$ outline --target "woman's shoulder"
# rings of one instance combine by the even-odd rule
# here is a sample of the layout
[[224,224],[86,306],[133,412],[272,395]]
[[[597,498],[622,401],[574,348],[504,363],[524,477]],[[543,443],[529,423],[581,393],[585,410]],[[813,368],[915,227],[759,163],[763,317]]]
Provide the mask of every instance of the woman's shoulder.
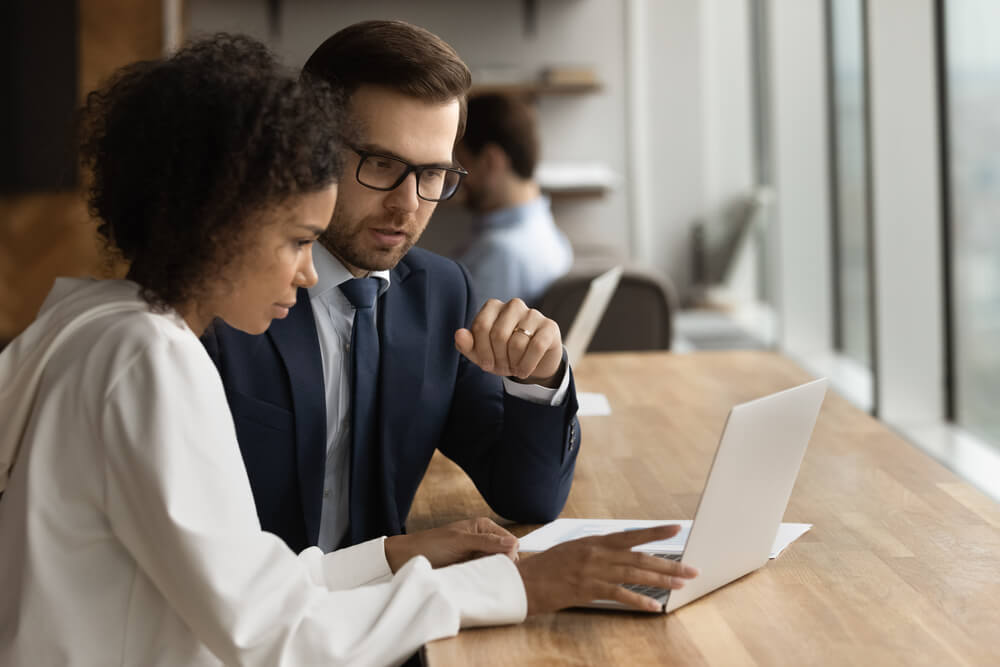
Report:
[[188,327],[181,316],[171,309],[157,311],[141,297],[135,284],[128,281],[96,281],[102,284],[84,310],[79,315],[81,329],[101,332],[100,339],[105,344],[114,346],[123,345],[133,345],[144,347],[164,343],[197,343],[197,338]]
[[57,300],[49,299],[40,316],[46,318],[44,329],[50,333],[59,332],[62,343],[53,360],[68,371],[70,366],[76,366],[90,373],[103,369],[118,369],[140,358],[161,355],[184,357],[204,352],[201,343],[175,311],[156,312],[139,295],[137,286],[127,281],[90,281],[62,287],[64,294]]
[[101,321],[94,321],[94,327],[103,331],[100,342],[112,348],[130,352],[134,355],[142,353],[151,354],[166,351],[182,352],[192,350],[202,351],[202,347],[196,336],[185,326],[182,320],[171,313],[160,313],[147,310],[138,310],[108,316]]

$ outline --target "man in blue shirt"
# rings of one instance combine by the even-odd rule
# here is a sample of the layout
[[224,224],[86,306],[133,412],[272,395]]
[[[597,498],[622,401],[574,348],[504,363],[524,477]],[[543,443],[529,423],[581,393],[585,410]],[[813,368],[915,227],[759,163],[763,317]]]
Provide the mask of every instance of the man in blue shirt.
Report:
[[539,148],[534,110],[519,98],[498,94],[483,94],[469,99],[467,130],[456,151],[459,161],[469,172],[461,190],[466,206],[477,214],[476,234],[459,258],[469,270],[478,294],[483,298],[495,298],[505,301],[518,297],[529,303],[535,303],[550,284],[569,270],[574,256],[569,241],[555,223],[548,198],[541,194],[539,186],[533,179]]

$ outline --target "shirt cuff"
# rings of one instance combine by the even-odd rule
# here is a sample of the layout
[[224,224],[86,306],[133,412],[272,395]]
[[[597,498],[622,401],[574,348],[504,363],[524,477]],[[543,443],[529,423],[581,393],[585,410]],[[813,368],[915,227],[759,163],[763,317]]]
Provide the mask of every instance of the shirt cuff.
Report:
[[506,377],[502,378],[505,391],[508,395],[537,404],[553,406],[562,406],[568,391],[570,376],[568,358],[565,348],[563,348],[562,364],[563,370],[563,376],[559,386],[555,388],[544,387],[540,385],[519,383]]
[[380,537],[323,555],[322,560],[323,577],[327,588],[331,590],[341,590],[388,580],[393,575],[386,558],[384,548],[385,537]]
[[470,627],[518,623],[525,619],[527,610],[527,599],[523,581],[516,566],[507,555],[499,554],[433,570],[433,574],[441,586],[447,598],[453,601],[460,611],[460,627]]

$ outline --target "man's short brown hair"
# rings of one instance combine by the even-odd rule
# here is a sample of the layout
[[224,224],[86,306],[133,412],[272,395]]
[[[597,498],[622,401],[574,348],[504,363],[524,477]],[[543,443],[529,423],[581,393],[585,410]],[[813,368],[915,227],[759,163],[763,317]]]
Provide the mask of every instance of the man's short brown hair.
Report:
[[456,139],[464,133],[466,114],[466,96],[471,84],[470,70],[451,46],[427,30],[402,21],[371,20],[356,23],[337,32],[316,49],[304,66],[304,72],[323,79],[347,99],[362,85],[378,85],[430,103],[445,103],[457,98],[460,105],[459,127]]
[[495,93],[488,93],[472,97],[468,104],[469,118],[462,143],[473,155],[478,155],[487,144],[493,143],[506,153],[516,174],[524,179],[532,178],[539,156],[539,143],[536,116],[533,107],[519,97]]

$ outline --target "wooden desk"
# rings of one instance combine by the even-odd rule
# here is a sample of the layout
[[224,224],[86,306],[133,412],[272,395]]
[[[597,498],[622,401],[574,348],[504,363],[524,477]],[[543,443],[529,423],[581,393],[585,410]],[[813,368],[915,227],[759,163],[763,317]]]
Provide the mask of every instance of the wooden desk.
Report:
[[[826,399],[784,520],[813,523],[815,527],[763,568],[667,616],[580,610],[572,610],[530,618],[523,625],[462,631],[458,637],[426,645],[424,659],[431,665],[659,664],[664,665],[1000,665],[1000,506],[832,392]],[[582,418],[583,442],[574,484],[563,517],[663,519],[692,518],[729,406],[808,380],[804,371],[781,357],[764,351],[684,354],[644,353],[590,355],[581,363],[575,376],[581,391],[601,391],[609,397],[614,415]],[[437,458],[420,490],[408,524],[413,530],[460,518],[491,514],[463,473],[446,459]],[[534,526],[514,526],[514,533],[523,534]]]

